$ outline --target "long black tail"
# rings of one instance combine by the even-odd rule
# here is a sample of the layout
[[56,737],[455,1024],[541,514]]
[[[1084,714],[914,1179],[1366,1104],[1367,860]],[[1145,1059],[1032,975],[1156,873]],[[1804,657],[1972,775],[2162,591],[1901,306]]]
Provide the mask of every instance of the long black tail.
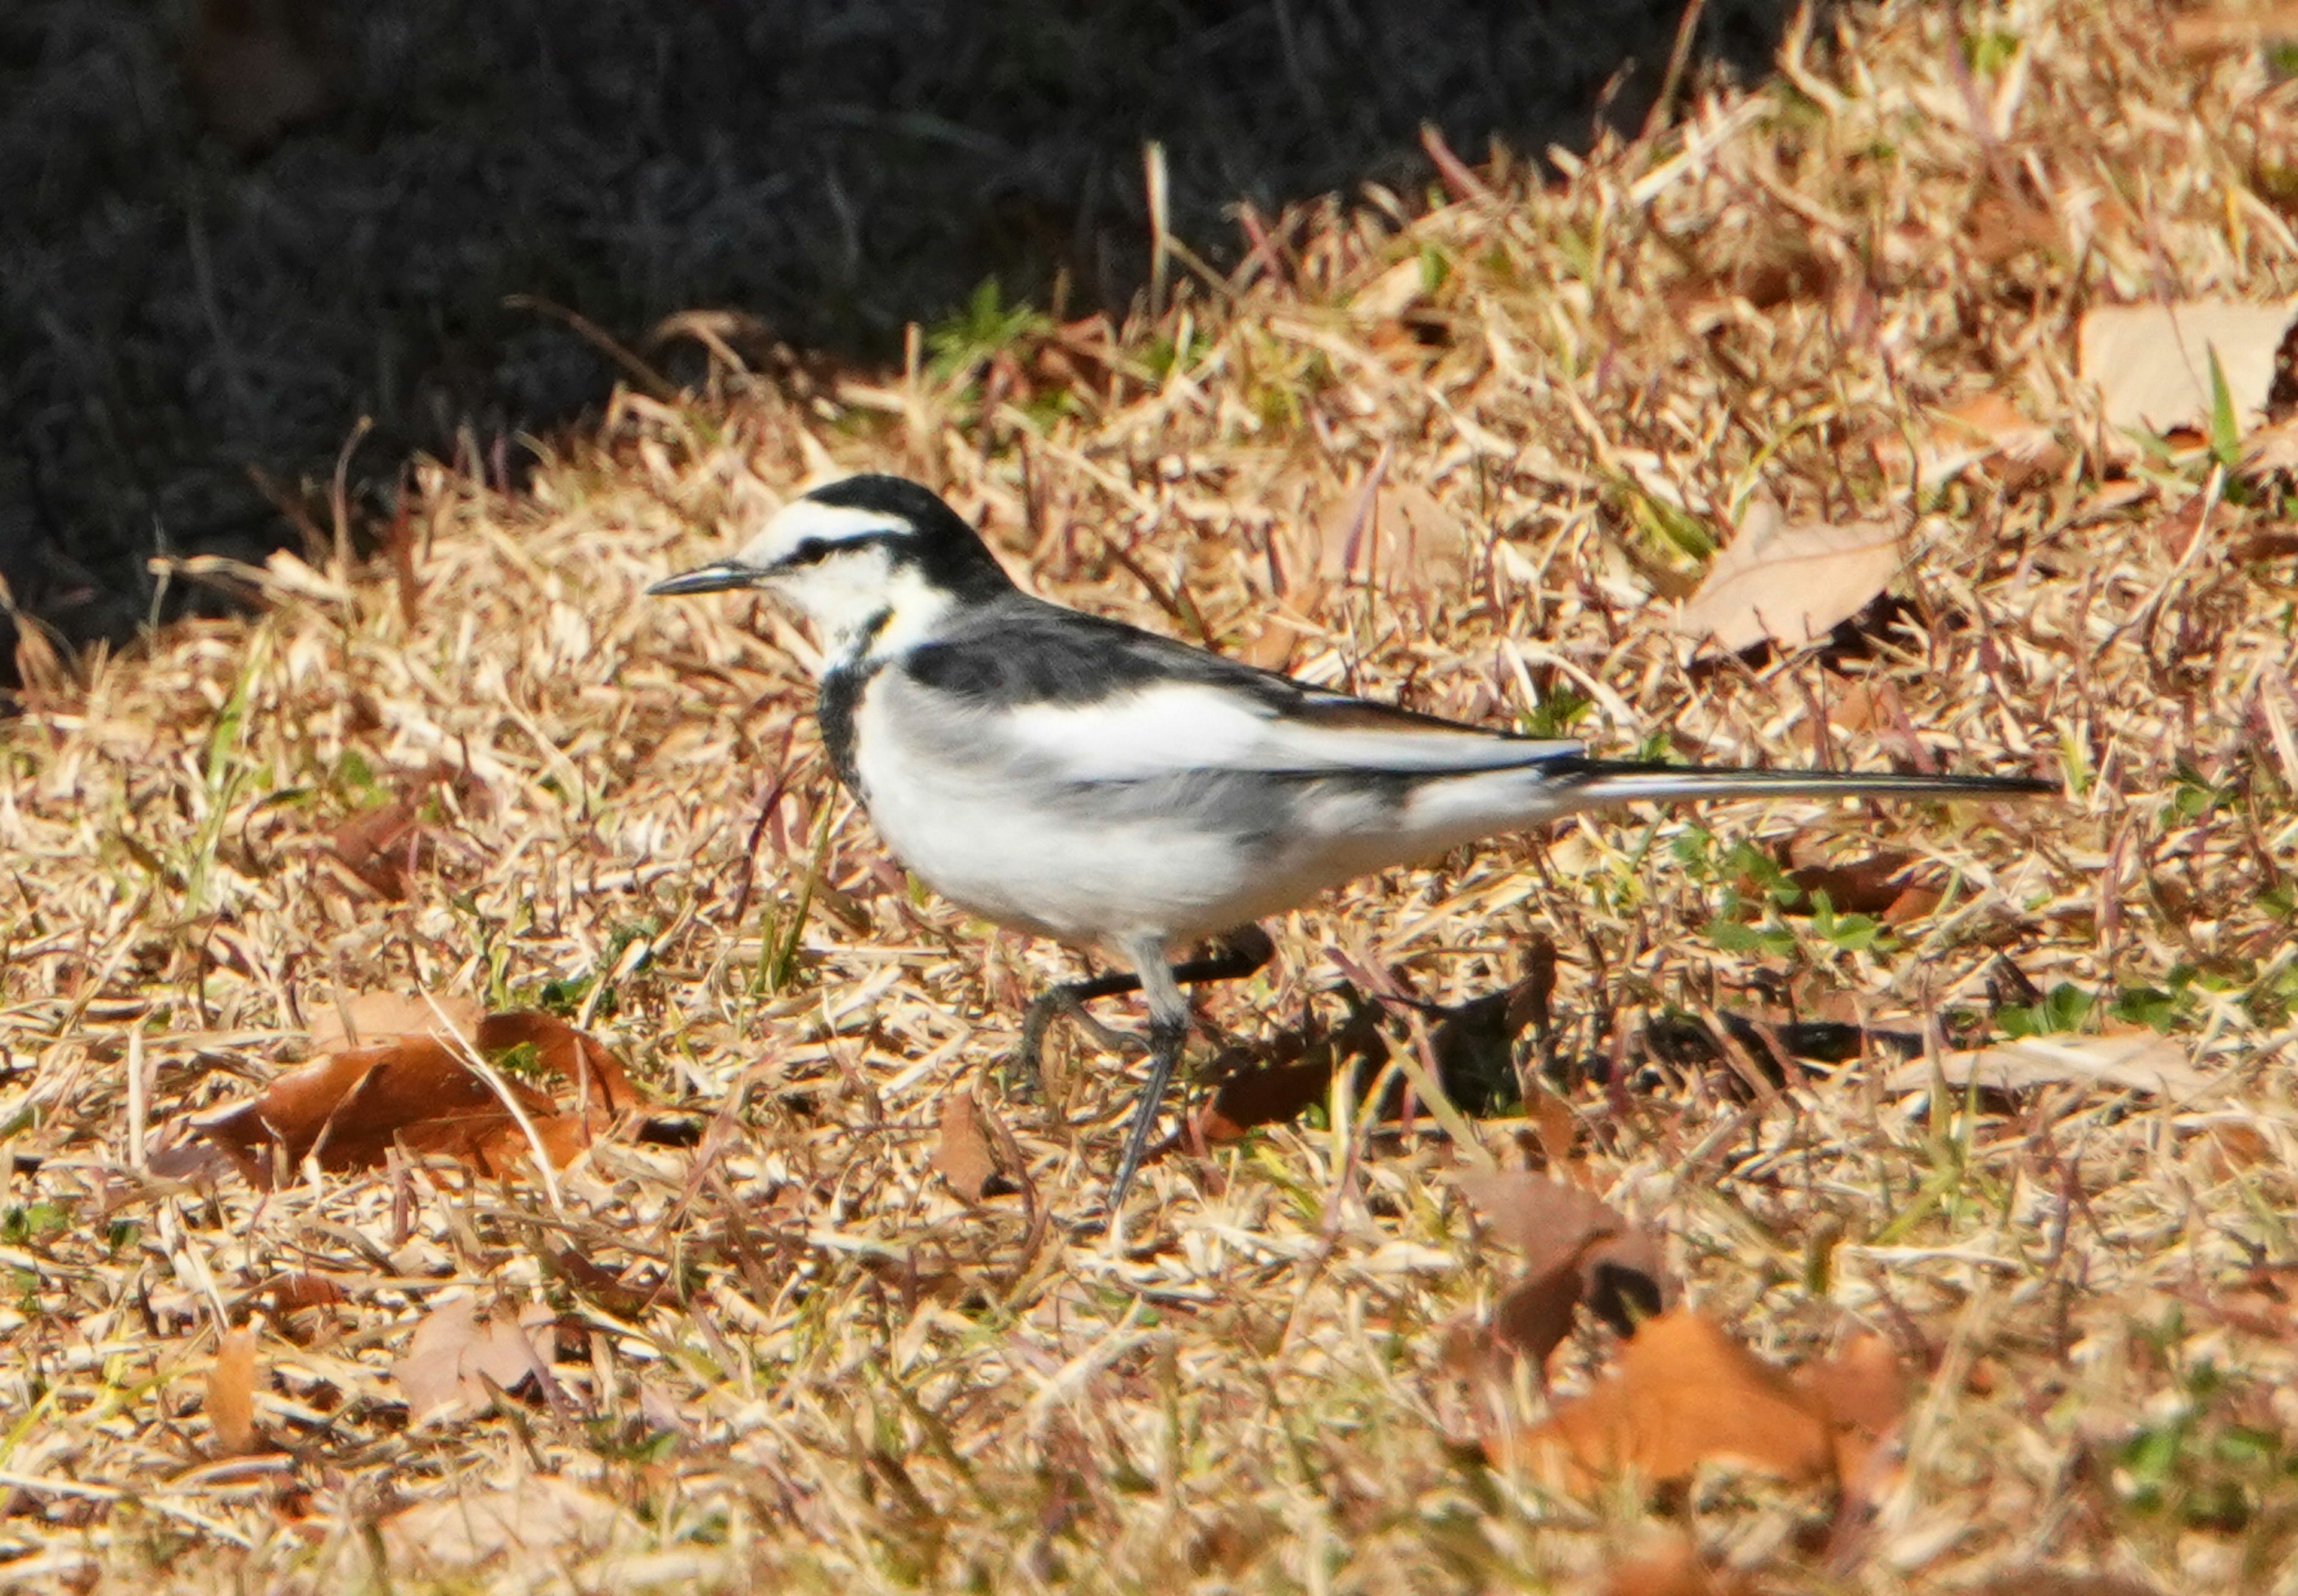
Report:
[[1938,798],[2050,795],[2062,790],[2057,782],[2045,778],[2009,775],[1922,775],[1886,773],[1839,773],[1755,768],[1677,766],[1633,762],[1575,758],[1550,767],[1566,787],[1575,808],[1619,802],[1744,796],[1825,797],[1853,795]]

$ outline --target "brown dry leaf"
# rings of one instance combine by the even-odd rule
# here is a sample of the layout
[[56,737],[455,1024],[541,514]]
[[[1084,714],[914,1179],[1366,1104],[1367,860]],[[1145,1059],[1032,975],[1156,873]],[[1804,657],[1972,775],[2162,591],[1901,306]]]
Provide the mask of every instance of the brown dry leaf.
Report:
[[1494,1310],[1490,1334],[1498,1344],[1525,1359],[1544,1375],[1547,1358],[1570,1335],[1584,1289],[1577,1258],[1568,1259],[1539,1274],[1523,1277],[1502,1294]]
[[314,1053],[334,1052],[347,1046],[371,1046],[408,1038],[459,1038],[467,1043],[475,1041],[482,1015],[481,1005],[471,998],[457,996],[364,990],[317,1006],[310,1015],[310,1034]]
[[[376,1166],[394,1144],[426,1152],[447,1152],[476,1162],[480,1147],[511,1121],[487,1084],[467,1069],[455,1053],[434,1038],[407,1038],[390,1044],[330,1054],[281,1074],[258,1096],[194,1121],[196,1131],[227,1152],[251,1183],[267,1190],[317,1151],[322,1167],[337,1170]],[[531,1112],[548,1113],[548,1102],[513,1083]]]
[[1905,851],[1887,850],[1870,857],[1844,864],[1800,865],[1787,871],[1787,876],[1806,895],[1802,900],[1783,909],[1788,914],[1809,914],[1815,911],[1817,897],[1823,892],[1835,913],[1882,915],[1905,897],[1913,884],[1908,879],[1916,856]]
[[1864,1332],[1850,1337],[1832,1356],[1797,1371],[1793,1382],[1823,1407],[1830,1420],[1834,1439],[1836,1476],[1847,1487],[1865,1481],[1868,1487],[1862,1493],[1872,1498],[1880,1493],[1867,1477],[1876,1451],[1897,1428],[1905,1414],[1908,1393],[1907,1378],[1891,1345],[1878,1335]]
[[[256,1096],[194,1120],[193,1129],[227,1153],[251,1183],[263,1188],[316,1153],[324,1170],[376,1167],[395,1145],[418,1154],[443,1152],[488,1171],[517,1168],[529,1151],[525,1131],[489,1083],[467,1065],[459,1047],[434,1037],[405,1037],[383,1045],[337,1051],[282,1073]],[[536,1064],[574,1087],[574,1102],[569,1110],[523,1080],[507,1078],[504,1083],[556,1164],[568,1162],[637,1099],[620,1065],[600,1044],[552,1016],[531,1011],[486,1016],[476,1030],[479,1053],[494,1056],[523,1045],[533,1047]]]
[[1664,1545],[1619,1562],[1610,1570],[1601,1589],[1603,1596],[1755,1596],[1759,1587],[1747,1572],[1715,1567],[1688,1538],[1673,1537]]
[[1795,648],[1820,641],[1881,593],[1902,563],[1904,551],[1899,533],[1884,523],[1866,521],[1839,526],[1823,523],[1788,525],[1776,507],[1759,501],[1715,560],[1677,617],[1676,629],[1698,645],[1697,651],[1741,652],[1768,641]]
[[[2199,1097],[2214,1085],[2212,1078],[2195,1068],[2178,1042],[2150,1030],[2104,1035],[2051,1035],[2016,1038],[1976,1050],[1950,1053],[1938,1059],[1937,1073],[1949,1088],[2017,1092],[2054,1086],[2083,1086],[2140,1092],[2180,1102]],[[1887,1090],[1909,1093],[1929,1089],[1935,1078],[1932,1062],[1919,1058],[1892,1070],[1883,1080]]]
[[1329,1094],[1335,1067],[1328,1056],[1239,1071],[1223,1079],[1196,1115],[1196,1130],[1206,1142],[1218,1145],[1236,1142],[1257,1127],[1291,1121]]
[[957,1195],[969,1204],[980,1202],[998,1173],[997,1164],[984,1119],[986,1111],[971,1091],[952,1091],[945,1099],[939,1121],[939,1136],[930,1161]]
[[537,1066],[574,1087],[576,1112],[592,1132],[603,1132],[617,1115],[636,1105],[639,1099],[617,1058],[594,1038],[565,1021],[541,1010],[516,1010],[486,1015],[477,1027],[476,1046],[481,1053],[491,1057],[519,1046],[532,1047]]
[[1513,1460],[1557,1487],[1581,1492],[1610,1476],[1630,1471],[1653,1484],[1685,1479],[1703,1462],[1725,1460],[1793,1481],[1818,1481],[1833,1476],[1835,1454],[1831,1420],[1822,1402],[1798,1388],[1782,1371],[1759,1360],[1721,1328],[1688,1310],[1675,1309],[1647,1321],[1624,1346],[1616,1369],[1580,1399],[1560,1405],[1550,1419],[1512,1446],[1496,1439],[1486,1443],[1495,1461]]
[[203,1405],[217,1456],[244,1456],[256,1450],[257,1437],[254,1424],[254,1397],[257,1377],[254,1331],[243,1325],[222,1336],[208,1375]]
[[1580,1187],[1538,1175],[1517,1171],[1459,1177],[1458,1185],[1486,1216],[1496,1236],[1525,1255],[1528,1267],[1498,1303],[1492,1329],[1501,1341],[1539,1365],[1570,1332],[1575,1310],[1582,1302],[1624,1335],[1673,1298],[1673,1286],[1655,1240],[1600,1199]]
[[1879,435],[1872,448],[1877,463],[1889,475],[1904,482],[1911,476],[1922,486],[1938,486],[1980,465],[1998,460],[2020,481],[2056,469],[2065,459],[2049,428],[2029,418],[2000,393],[1988,390],[1925,417],[1912,444],[1906,433],[1890,430]]
[[2085,315],[2079,334],[2080,373],[2100,392],[2103,418],[2111,427],[2164,434],[2180,427],[2206,428],[2213,410],[2210,357],[2214,351],[2240,430],[2247,434],[2264,419],[2281,346],[2298,318],[2298,300],[2266,304],[2201,300],[2175,304],[2104,307]]
[[403,901],[408,894],[409,874],[427,859],[433,845],[420,823],[422,793],[400,795],[340,822],[330,835],[327,849],[357,881],[387,901]]
[[483,1404],[489,1400],[488,1382],[508,1392],[534,1375],[545,1360],[543,1350],[525,1325],[492,1314],[481,1320],[471,1298],[460,1296],[438,1306],[417,1325],[405,1354],[393,1362],[392,1375],[407,1399],[410,1419],[415,1423],[462,1403]]

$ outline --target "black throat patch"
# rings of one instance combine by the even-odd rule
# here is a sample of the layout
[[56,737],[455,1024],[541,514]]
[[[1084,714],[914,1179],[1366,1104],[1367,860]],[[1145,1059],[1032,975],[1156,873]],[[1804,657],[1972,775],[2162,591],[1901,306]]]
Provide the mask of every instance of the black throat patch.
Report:
[[818,686],[817,718],[825,749],[838,780],[859,800],[867,802],[856,764],[856,716],[867,687],[885,662],[867,657],[868,648],[891,619],[891,610],[880,612],[864,625],[851,654],[824,674]]

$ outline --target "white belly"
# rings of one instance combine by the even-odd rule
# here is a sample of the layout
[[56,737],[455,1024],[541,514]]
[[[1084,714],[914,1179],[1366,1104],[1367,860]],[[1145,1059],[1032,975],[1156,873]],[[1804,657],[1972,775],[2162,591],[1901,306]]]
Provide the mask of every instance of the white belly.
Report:
[[1523,803],[1521,773],[1492,773],[1459,779],[1460,793],[1431,807],[1431,788],[1348,777],[1303,781],[1271,772],[1172,770],[1164,775],[1095,783],[1068,777],[990,715],[951,705],[879,677],[854,707],[854,771],[872,821],[896,857],[942,896],[993,922],[1072,942],[1112,944],[1151,933],[1172,942],[1219,932],[1301,905],[1352,877],[1430,856],[1492,828],[1493,811]]

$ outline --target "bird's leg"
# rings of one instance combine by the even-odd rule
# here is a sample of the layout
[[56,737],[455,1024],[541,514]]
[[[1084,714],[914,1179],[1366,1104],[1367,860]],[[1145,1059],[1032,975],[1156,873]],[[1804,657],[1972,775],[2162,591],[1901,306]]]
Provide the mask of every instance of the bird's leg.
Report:
[[1161,940],[1145,938],[1126,951],[1135,961],[1150,1011],[1148,1034],[1150,1047],[1148,1075],[1132,1114],[1123,1151],[1111,1187],[1107,1205],[1109,1236],[1113,1245],[1122,1246],[1123,1206],[1153,1132],[1187,1032],[1189,1013],[1172,967],[1166,965]]
[[[1094,1019],[1084,1008],[1086,1002],[1141,989],[1141,976],[1127,971],[1049,988],[1031,1001],[1024,1013],[1021,1035],[1012,1060],[1021,1079],[1032,1087],[1042,1085],[1042,1051],[1046,1034],[1057,1015],[1075,1021],[1102,1048],[1120,1053],[1141,1050],[1144,1039],[1133,1033],[1109,1027]],[[1260,926],[1249,924],[1222,935],[1207,956],[1170,967],[1170,979],[1180,984],[1245,978],[1265,966],[1274,955],[1273,942]]]

